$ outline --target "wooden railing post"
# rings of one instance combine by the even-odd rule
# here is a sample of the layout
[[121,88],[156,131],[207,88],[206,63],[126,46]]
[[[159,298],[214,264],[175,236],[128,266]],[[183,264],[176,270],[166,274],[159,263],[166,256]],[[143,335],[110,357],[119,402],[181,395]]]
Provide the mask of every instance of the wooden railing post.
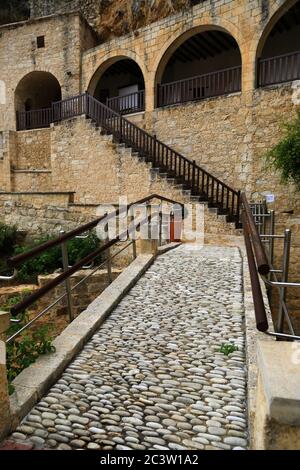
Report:
[[84,108],[85,112],[84,113],[88,119],[90,117],[89,114],[89,95],[88,91],[85,92],[84,101]]
[[196,180],[195,182],[196,176],[196,162],[197,161],[193,160],[192,165],[192,189],[191,194],[194,195],[196,194]]
[[157,148],[157,137],[155,133],[153,137],[154,138],[153,147],[153,163],[155,164],[157,160],[157,154],[156,156]]
[[241,199],[241,191],[239,190],[237,194],[237,210],[236,208],[237,213],[236,220],[236,227],[240,222],[240,215]]

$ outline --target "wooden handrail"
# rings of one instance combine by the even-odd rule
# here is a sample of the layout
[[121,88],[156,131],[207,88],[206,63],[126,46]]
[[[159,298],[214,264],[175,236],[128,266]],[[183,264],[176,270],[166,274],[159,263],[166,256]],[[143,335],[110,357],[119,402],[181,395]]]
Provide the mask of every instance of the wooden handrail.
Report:
[[265,86],[295,80],[300,78],[300,51],[296,51],[289,53],[280,55],[266,58],[258,60],[258,86]]
[[183,183],[189,185],[194,195],[205,193],[207,197],[213,204],[226,210],[227,212],[238,225],[239,221],[240,192],[235,190],[202,168],[193,161],[190,160],[179,153],[130,121],[98,101],[93,97],[87,94],[86,101],[87,107],[86,114],[96,122],[100,126],[113,134],[115,138],[127,144],[153,162],[153,166],[157,166],[161,168],[165,168],[166,172],[173,173],[175,178],[181,178]]
[[208,73],[195,76],[175,81],[165,83],[158,85],[158,106],[162,107],[175,104],[180,104],[189,101],[195,101],[215,96],[241,91],[241,72],[242,68],[240,65],[233,67],[227,68]]
[[106,103],[107,106],[112,109],[123,115],[132,113],[136,112],[140,112],[145,110],[145,90],[140,90],[126,95],[118,96],[107,98]]
[[240,193],[198,165],[170,147],[161,141],[88,94],[84,93],[52,104],[52,109],[51,113],[53,121],[57,122],[84,114],[96,122],[104,130],[111,133],[115,139],[128,145],[147,159],[152,162],[153,166],[161,169],[176,179],[182,184],[191,189],[192,195],[204,197],[213,207],[217,207],[225,212],[231,221],[235,222],[238,227],[240,214]]

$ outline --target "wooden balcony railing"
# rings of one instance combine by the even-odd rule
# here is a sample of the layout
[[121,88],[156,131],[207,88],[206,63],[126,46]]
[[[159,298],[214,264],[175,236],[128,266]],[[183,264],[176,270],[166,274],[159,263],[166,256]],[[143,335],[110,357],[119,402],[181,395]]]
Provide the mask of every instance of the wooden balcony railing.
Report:
[[17,111],[17,130],[26,130],[49,127],[51,122],[53,122],[52,108],[43,108],[45,109],[40,109],[29,111]]
[[261,87],[274,84],[287,82],[290,81],[300,79],[300,52],[296,52],[277,56],[265,59],[260,59],[258,63],[258,86]]
[[109,98],[107,99],[106,104],[108,107],[119,113],[123,115],[132,113],[141,112],[145,110],[145,90],[140,90],[140,91],[133,93],[127,95]]
[[192,101],[200,100],[205,98],[217,96],[240,91],[241,89],[241,66],[228,68],[207,74],[164,84],[158,86],[158,106],[160,107]]

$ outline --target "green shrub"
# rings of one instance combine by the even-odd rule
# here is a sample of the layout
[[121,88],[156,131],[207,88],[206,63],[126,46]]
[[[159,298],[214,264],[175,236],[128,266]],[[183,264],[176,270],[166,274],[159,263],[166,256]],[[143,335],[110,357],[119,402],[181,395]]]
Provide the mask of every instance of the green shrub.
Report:
[[283,182],[294,182],[298,190],[300,190],[300,111],[299,109],[296,119],[293,121],[284,125],[284,138],[266,154],[267,159],[273,167],[280,171]]
[[4,255],[9,255],[13,252],[14,246],[16,243],[17,234],[17,230],[15,226],[9,226],[5,224],[2,222],[0,222],[0,253]]
[[[34,331],[28,329],[15,338],[15,340],[7,344],[7,374],[9,386],[9,394],[13,393],[14,389],[11,383],[17,375],[31,364],[35,362],[37,358],[41,355],[54,352],[55,348],[52,344],[52,338],[49,333],[51,328],[47,325],[43,325]],[[10,328],[6,331],[7,338],[19,331],[29,320],[27,313],[25,312],[18,316],[20,323],[11,324]],[[13,297],[9,299],[5,305],[1,307],[5,310],[9,310],[14,305],[20,302],[29,291],[25,290],[21,294],[17,294]]]
[[[55,348],[52,344],[52,338],[49,334],[50,328],[48,325],[43,325],[33,332],[29,330],[22,333],[13,341],[7,344],[7,375],[9,386],[9,394],[13,393],[14,389],[11,383],[20,372],[36,361],[39,356],[49,353],[54,352]],[[23,314],[20,318],[21,322],[12,326],[7,332],[8,337],[14,334],[27,323],[28,319],[27,315]]]
[[[24,282],[36,282],[38,274],[49,274],[53,272],[62,266],[61,261],[61,251],[59,246],[50,249],[38,256],[30,259],[26,262],[21,265],[18,269],[18,280]],[[29,246],[21,247],[16,247],[14,254],[17,255],[26,252],[35,247],[51,239],[48,237],[37,240]]]
[[[56,270],[62,268],[62,262],[61,247],[57,246],[46,251],[42,254],[29,260],[21,265],[18,271],[18,279],[23,282],[29,282],[27,281],[36,282],[38,274],[48,274],[52,273]],[[92,233],[85,239],[78,239],[74,238],[67,243],[68,248],[69,262],[72,265],[99,247],[99,240],[96,235],[96,234]],[[23,253],[51,239],[51,237],[41,239],[37,240],[29,246],[23,247],[16,247],[15,254]],[[98,262],[99,258],[95,261]]]

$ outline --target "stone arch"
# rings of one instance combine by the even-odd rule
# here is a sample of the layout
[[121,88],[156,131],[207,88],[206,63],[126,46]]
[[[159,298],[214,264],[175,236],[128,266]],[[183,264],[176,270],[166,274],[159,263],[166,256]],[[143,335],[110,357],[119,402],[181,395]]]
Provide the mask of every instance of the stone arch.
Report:
[[135,52],[128,50],[117,49],[119,50],[112,52],[107,54],[101,58],[101,62],[99,61],[97,65],[94,69],[88,81],[87,91],[91,94],[94,95],[97,84],[101,78],[102,75],[113,65],[119,61],[129,59],[135,62],[140,69],[145,80],[147,73],[145,65]]
[[242,48],[241,50],[242,37],[240,32],[237,27],[223,19],[216,18],[216,22],[208,24],[204,22],[191,28],[187,28],[183,33],[182,28],[174,38],[174,36],[167,41],[161,49],[162,52],[155,62],[152,70],[153,82],[153,92],[155,99],[155,107],[157,104],[157,98],[156,93],[157,89],[157,85],[161,83],[164,72],[170,60],[175,52],[191,38],[202,33],[218,31],[217,32],[226,34],[232,38],[236,44],[238,49],[240,65],[242,65]]
[[21,111],[47,108],[51,107],[52,102],[59,101],[61,98],[61,87],[59,82],[55,76],[52,73],[43,71],[32,71],[21,78],[15,89],[15,111]]
[[300,78],[299,71],[300,31],[300,26],[299,21],[294,20],[300,18],[300,0],[288,0],[281,5],[273,14],[258,38],[255,53],[254,59],[256,67],[255,80],[255,84],[257,87],[295,80]]
[[281,17],[291,8],[299,2],[299,0],[287,0],[280,6],[274,5],[272,10],[270,11],[271,15],[269,20],[266,25],[261,32],[260,37],[259,35],[256,51],[256,58],[260,57],[262,50],[269,35],[276,24]]

